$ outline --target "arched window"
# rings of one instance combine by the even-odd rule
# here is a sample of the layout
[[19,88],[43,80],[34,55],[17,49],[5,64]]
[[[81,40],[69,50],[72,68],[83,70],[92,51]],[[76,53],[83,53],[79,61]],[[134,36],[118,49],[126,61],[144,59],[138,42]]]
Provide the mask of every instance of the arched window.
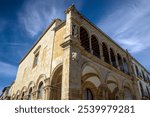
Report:
[[93,100],[94,99],[93,96],[92,91],[90,89],[86,88],[84,92],[84,100]]
[[128,74],[129,73],[128,66],[127,62],[125,58],[123,58],[124,66],[124,72]]
[[114,52],[111,47],[110,49],[110,54],[112,65],[117,68],[116,60]]
[[21,98],[22,101],[24,98],[24,93],[23,91]]
[[141,96],[144,97],[144,90],[141,82],[139,82],[141,92]]
[[39,85],[38,90],[38,97],[36,98],[41,99],[43,98],[43,83],[42,81]]
[[92,49],[93,51],[92,50],[93,54],[94,55],[99,58],[100,58],[100,50],[98,41],[95,36],[92,35],[91,40]]
[[19,99],[19,95],[17,95],[16,100],[18,100]]
[[104,60],[105,62],[110,63],[109,59],[109,55],[107,47],[105,43],[102,43],[103,52]]
[[120,55],[118,53],[117,55],[118,63],[121,71],[124,71],[122,59]]
[[82,27],[80,27],[80,37],[81,45],[86,51],[90,52],[90,45],[88,32]]
[[142,70],[142,76],[144,80],[145,82],[146,80],[146,78],[144,72]]
[[141,76],[140,75],[138,67],[135,65],[135,66],[137,77]]
[[125,87],[124,90],[124,99],[127,100],[132,100],[133,99],[132,94],[130,90],[130,89]]
[[29,89],[28,100],[30,100],[32,99],[32,88]]

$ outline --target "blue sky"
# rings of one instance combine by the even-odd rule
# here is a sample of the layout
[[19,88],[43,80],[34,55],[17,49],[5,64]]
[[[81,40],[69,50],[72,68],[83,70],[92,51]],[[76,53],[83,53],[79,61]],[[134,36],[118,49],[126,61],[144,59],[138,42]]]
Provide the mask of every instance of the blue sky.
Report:
[[150,56],[150,25],[150,10],[149,3],[150,5],[150,0],[0,0],[0,67],[0,93],[4,87],[10,84],[15,80],[16,75],[19,61],[32,46],[33,44],[38,38],[42,33],[44,29],[48,26],[54,18],[58,18],[65,19],[65,15],[64,12],[67,7],[74,3],[76,7],[83,15],[100,28],[114,40],[124,48],[128,50],[140,63],[146,67],[149,72],[150,70],[150,64],[149,60]]

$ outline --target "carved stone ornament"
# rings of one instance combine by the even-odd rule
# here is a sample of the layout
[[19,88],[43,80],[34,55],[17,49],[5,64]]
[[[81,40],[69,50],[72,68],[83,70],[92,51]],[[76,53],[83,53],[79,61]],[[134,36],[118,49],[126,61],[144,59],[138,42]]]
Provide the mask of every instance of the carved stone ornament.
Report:
[[73,23],[72,28],[72,36],[76,38],[79,36],[79,32],[77,31],[79,31],[77,25],[74,25]]
[[78,62],[79,62],[79,56],[77,52],[72,52],[72,60]]

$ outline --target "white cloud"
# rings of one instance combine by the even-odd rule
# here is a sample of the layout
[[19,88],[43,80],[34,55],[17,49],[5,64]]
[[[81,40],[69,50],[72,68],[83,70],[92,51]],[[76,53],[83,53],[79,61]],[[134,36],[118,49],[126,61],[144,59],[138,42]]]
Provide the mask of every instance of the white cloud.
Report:
[[149,47],[150,47],[150,32],[149,34],[150,28],[150,6],[149,8],[150,1],[146,0],[137,0],[132,3],[128,4],[127,4],[118,8],[119,9],[113,9],[111,13],[106,17],[98,24],[100,28],[109,35],[116,41],[125,49],[128,49],[131,53],[135,53],[140,52]]
[[0,74],[1,77],[5,76],[10,77],[15,77],[16,76],[17,68],[16,66],[10,64],[0,61],[0,67],[1,65]]
[[35,36],[46,27],[49,25],[54,18],[63,18],[64,16],[63,3],[59,1],[47,0],[28,0],[24,5],[24,6],[18,16],[19,16],[19,21],[21,24],[23,26],[30,36]]

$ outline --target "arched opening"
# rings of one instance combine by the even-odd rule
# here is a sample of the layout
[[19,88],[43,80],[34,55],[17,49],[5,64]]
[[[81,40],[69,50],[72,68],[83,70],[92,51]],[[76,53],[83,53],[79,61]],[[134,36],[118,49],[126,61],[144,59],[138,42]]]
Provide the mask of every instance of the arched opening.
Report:
[[97,38],[93,35],[92,34],[91,41],[92,49],[93,55],[94,55],[99,58],[100,58],[100,51],[99,44]]
[[128,74],[129,74],[129,71],[127,61],[124,57],[123,59],[124,65],[124,72]]
[[105,99],[110,100],[118,100],[119,98],[118,91],[119,91],[118,87],[116,83],[112,81],[108,81],[107,84],[108,89],[106,90],[105,95]]
[[144,95],[144,90],[141,82],[139,82],[141,92],[141,96],[143,99]]
[[138,67],[135,65],[136,73],[137,77],[141,76],[140,75]]
[[142,70],[142,76],[144,80],[145,82],[146,80],[146,78],[144,72]]
[[16,98],[17,101],[19,99],[19,95],[17,95]]
[[51,86],[51,90],[50,99],[55,100],[61,100],[61,94],[62,80],[62,66],[60,66],[55,72],[52,79]]
[[24,91],[21,96],[21,100],[24,100]]
[[38,94],[37,99],[43,99],[44,92],[43,91],[43,82],[40,82],[38,89]]
[[111,47],[110,49],[110,54],[112,65],[117,68],[116,60],[114,52]]
[[133,100],[132,94],[129,88],[125,87],[124,90],[124,100]]
[[29,89],[28,100],[32,100],[32,88]]
[[103,53],[104,61],[108,63],[110,63],[109,59],[109,55],[107,47],[105,43],[102,43]]
[[82,27],[80,27],[80,39],[81,45],[86,51],[90,52],[90,44],[88,32]]
[[88,88],[87,87],[84,91],[84,94],[83,99],[86,100],[93,100],[94,99],[93,96],[92,91]]
[[122,59],[120,55],[118,53],[117,56],[119,67],[121,71],[124,71]]

